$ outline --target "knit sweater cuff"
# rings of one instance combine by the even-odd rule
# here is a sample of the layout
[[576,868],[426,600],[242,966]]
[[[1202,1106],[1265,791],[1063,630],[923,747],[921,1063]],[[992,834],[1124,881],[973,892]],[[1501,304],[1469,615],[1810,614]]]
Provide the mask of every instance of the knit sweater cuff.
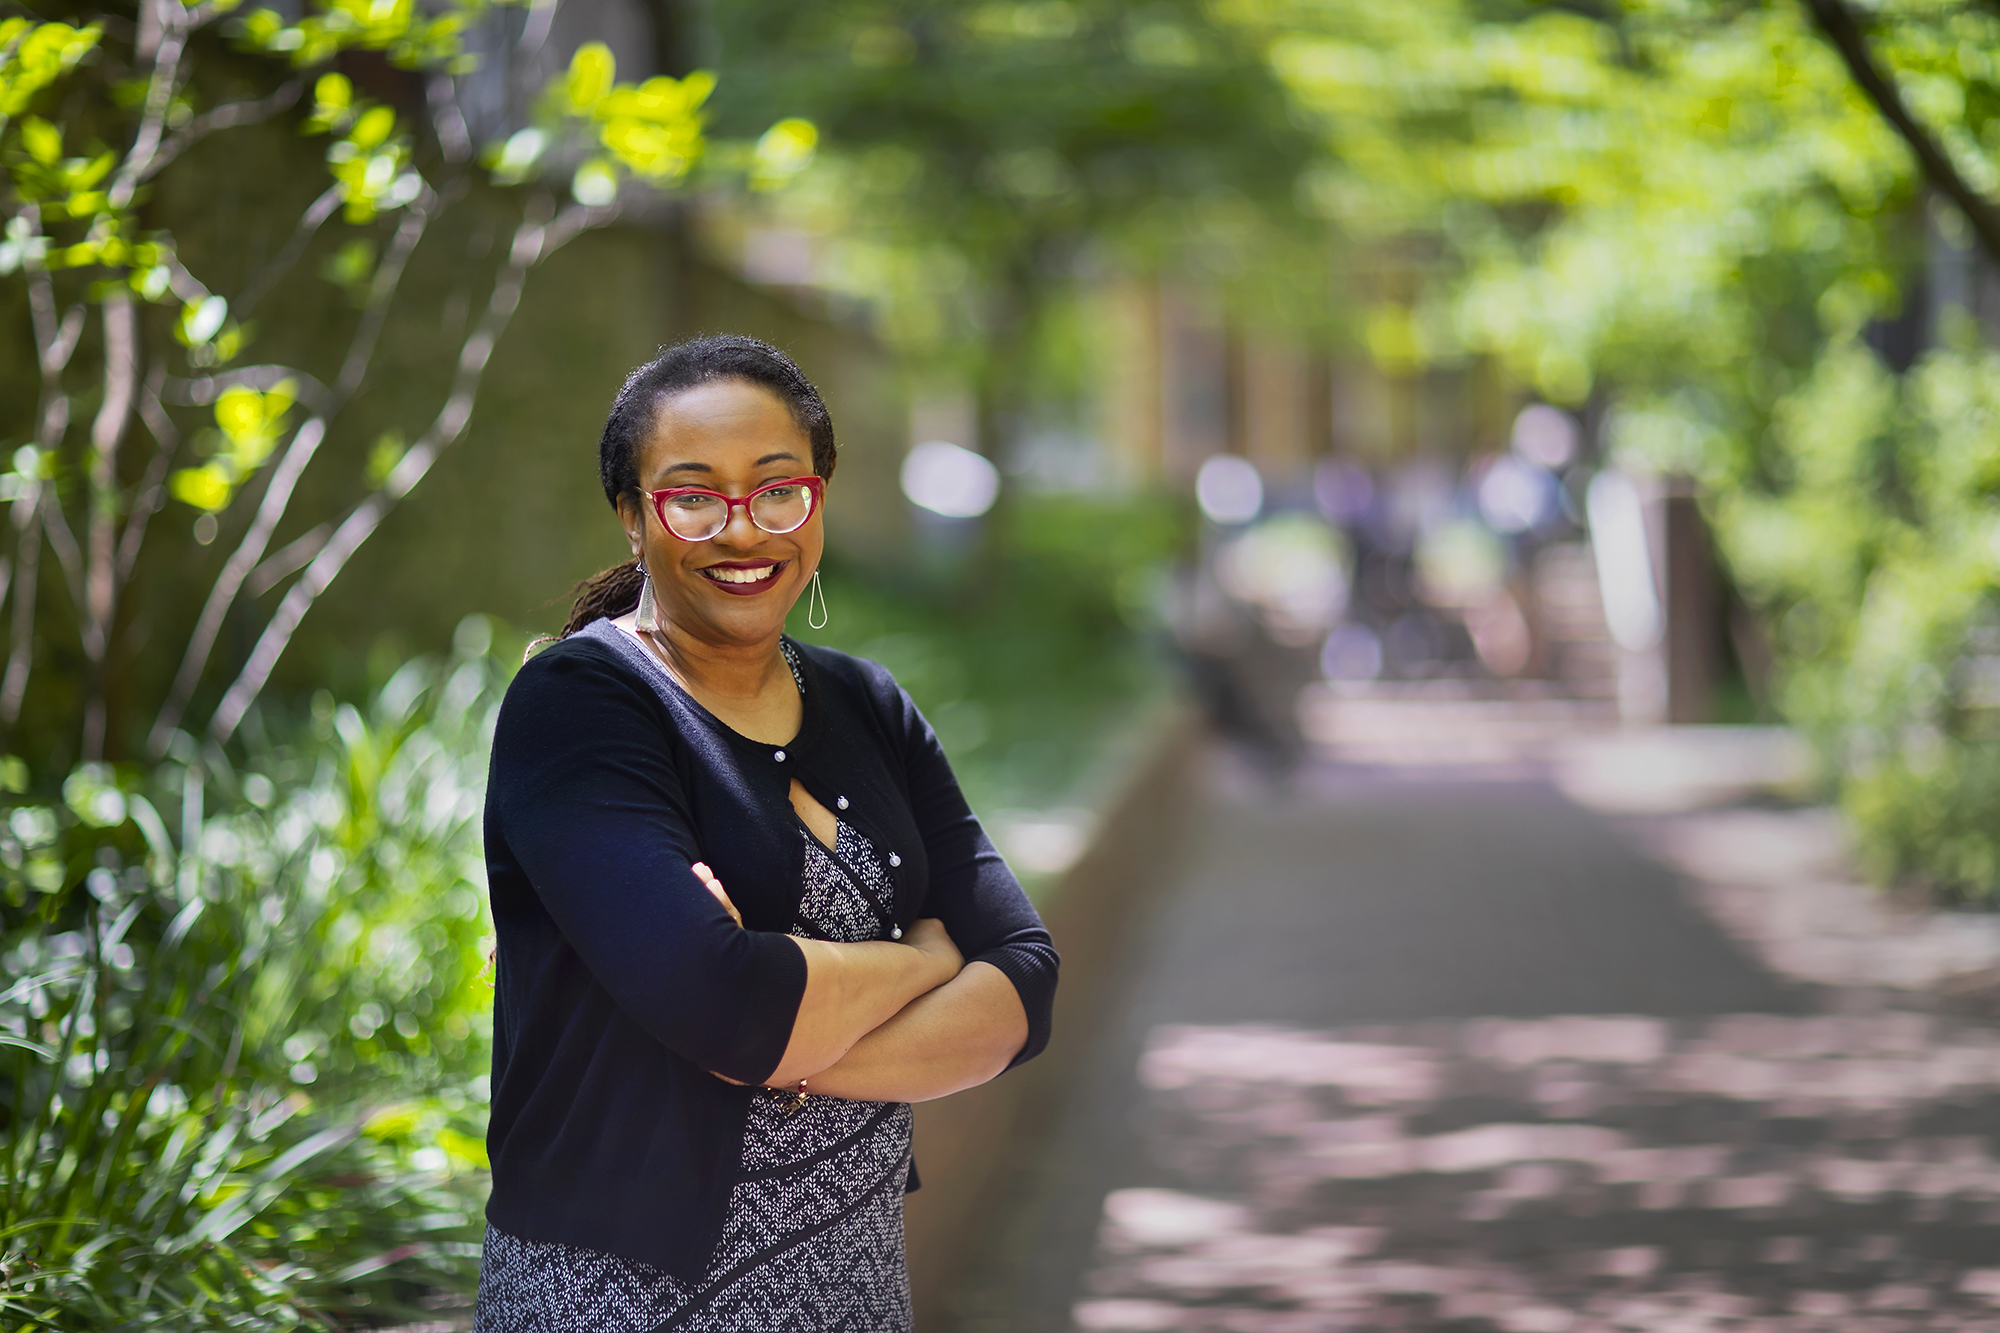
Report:
[[1057,970],[1057,958],[1054,949],[1042,944],[1012,944],[986,951],[968,960],[987,963],[1001,971],[1016,988],[1027,1017],[1029,1031],[1027,1040],[1008,1065],[1009,1069],[1039,1055],[1048,1043],[1051,1031],[1051,1015]]

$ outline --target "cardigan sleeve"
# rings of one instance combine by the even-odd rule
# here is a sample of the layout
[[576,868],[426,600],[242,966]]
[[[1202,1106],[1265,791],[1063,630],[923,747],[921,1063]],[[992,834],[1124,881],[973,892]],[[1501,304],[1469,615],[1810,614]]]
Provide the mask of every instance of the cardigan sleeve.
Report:
[[507,692],[496,726],[489,792],[497,832],[565,942],[625,1014],[659,1042],[702,1068],[747,1083],[761,1082],[777,1067],[789,1040],[806,982],[806,963],[798,945],[780,933],[739,929],[695,876],[690,864],[701,859],[661,711],[642,682],[592,644],[572,641],[527,662]]
[[969,807],[935,733],[905,691],[892,684],[895,727],[903,739],[904,765],[912,809],[929,861],[929,890],[923,913],[940,918],[967,962],[983,961],[999,969],[1015,985],[1028,1020],[1029,1036],[1008,1068],[1039,1055],[1048,1043],[1060,961],[1050,935],[1029,899]]

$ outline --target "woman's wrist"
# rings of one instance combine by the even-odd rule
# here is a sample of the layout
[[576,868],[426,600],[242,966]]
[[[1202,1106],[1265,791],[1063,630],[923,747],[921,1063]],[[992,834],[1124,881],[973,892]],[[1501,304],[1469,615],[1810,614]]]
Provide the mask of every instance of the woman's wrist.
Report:
[[951,981],[962,968],[964,959],[939,920],[927,918],[914,922],[901,941],[919,951],[927,968],[928,990]]
[[955,950],[919,947],[917,951],[922,961],[921,970],[925,992],[948,983],[956,976],[962,965]]

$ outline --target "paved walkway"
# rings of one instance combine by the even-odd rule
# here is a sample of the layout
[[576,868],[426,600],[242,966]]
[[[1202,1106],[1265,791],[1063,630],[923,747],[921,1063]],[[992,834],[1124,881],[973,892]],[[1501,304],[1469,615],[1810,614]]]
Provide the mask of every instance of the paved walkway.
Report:
[[963,1330],[1196,1330],[1231,1333],[1443,1328],[1521,1333],[1990,1329],[2000,1322],[2000,1034],[1985,1025],[1894,1010],[1775,977],[1721,931],[1680,879],[1616,826],[1538,783],[1387,779],[1322,768],[1279,793],[1220,758],[1178,868],[1141,921],[1117,1000],[960,1310]]

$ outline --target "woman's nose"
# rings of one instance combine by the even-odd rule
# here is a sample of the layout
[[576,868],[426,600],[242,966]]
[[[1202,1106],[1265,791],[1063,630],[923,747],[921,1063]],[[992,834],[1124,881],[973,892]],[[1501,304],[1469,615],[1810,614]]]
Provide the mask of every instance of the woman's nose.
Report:
[[724,529],[712,539],[738,546],[759,544],[768,534],[756,525],[750,514],[748,505],[736,505],[731,507]]

